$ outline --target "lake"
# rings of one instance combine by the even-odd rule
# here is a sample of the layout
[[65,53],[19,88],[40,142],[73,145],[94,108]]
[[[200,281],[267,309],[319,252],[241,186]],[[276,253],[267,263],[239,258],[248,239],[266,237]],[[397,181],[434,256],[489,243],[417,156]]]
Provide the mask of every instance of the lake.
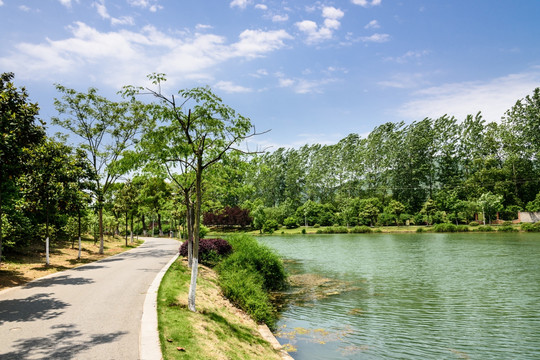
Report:
[[289,304],[284,306],[276,334],[280,343],[295,351],[290,354],[296,359],[540,359],[540,235],[531,233],[493,234],[371,234],[275,236],[259,237],[259,241],[273,249],[285,259],[289,272],[308,284],[291,290]]

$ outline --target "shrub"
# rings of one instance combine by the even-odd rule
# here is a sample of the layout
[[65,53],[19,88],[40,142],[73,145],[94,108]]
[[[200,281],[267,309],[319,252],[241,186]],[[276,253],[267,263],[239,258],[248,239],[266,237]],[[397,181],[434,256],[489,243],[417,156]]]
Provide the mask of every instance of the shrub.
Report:
[[284,219],[283,224],[286,228],[290,229],[297,228],[298,226],[296,218],[292,217],[289,217]]
[[373,231],[370,227],[366,226],[356,226],[349,231],[352,233],[372,233]]
[[317,230],[317,234],[340,234],[347,233],[349,232],[347,228],[343,226],[331,226],[333,227],[328,227],[324,229],[319,229]]
[[379,228],[378,228],[373,231],[376,233],[382,233],[382,230]]
[[478,231],[487,232],[491,232],[495,230],[492,226],[486,225],[481,225],[480,226],[479,225],[477,229]]
[[416,229],[417,234],[418,233],[420,233],[424,232],[424,229],[420,227]]
[[456,227],[456,231],[459,232],[467,232],[469,231],[469,227],[466,225],[457,225]]
[[479,226],[479,223],[476,221],[471,221],[469,224],[469,226]]
[[502,224],[502,226],[512,226],[513,224],[513,222],[511,221],[504,221]]
[[276,220],[270,219],[265,222],[262,229],[264,233],[273,233],[274,231],[279,229],[279,225]]
[[439,223],[433,226],[435,227],[433,228],[435,232],[456,232],[457,230],[457,226],[453,224],[449,223]]
[[302,234],[306,234],[306,230],[304,227],[302,230]]
[[533,224],[529,223],[525,223],[521,224],[521,230],[528,232],[540,232],[540,222],[538,222]]
[[[205,265],[214,266],[225,256],[229,255],[232,251],[232,247],[226,240],[217,238],[219,239],[200,239],[199,244],[199,261]],[[179,251],[181,256],[188,257],[188,242],[184,241],[180,247]]]
[[497,231],[502,232],[512,232],[519,231],[513,227],[514,226],[508,225],[503,225],[498,228]]
[[320,228],[320,224],[315,224],[314,223],[313,228]]

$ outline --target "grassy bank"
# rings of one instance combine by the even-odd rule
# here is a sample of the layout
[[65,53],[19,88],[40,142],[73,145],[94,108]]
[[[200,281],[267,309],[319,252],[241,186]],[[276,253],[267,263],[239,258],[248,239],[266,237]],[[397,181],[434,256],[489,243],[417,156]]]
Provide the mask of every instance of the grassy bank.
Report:
[[263,339],[259,333],[257,323],[223,297],[222,292],[218,284],[218,274],[204,265],[200,266],[197,284],[197,312],[192,312],[187,309],[187,295],[189,287],[190,273],[188,269],[186,260],[178,260],[173,264],[164,277],[158,293],[158,320],[161,346],[164,359],[190,359],[203,360],[226,359],[280,359],[279,355],[268,342]]
[[75,248],[71,248],[72,243],[69,241],[60,241],[53,244],[50,250],[50,266],[46,265],[45,245],[37,247],[28,248],[23,252],[5,254],[0,265],[0,290],[16,286],[22,285],[28,282],[47,275],[72,268],[89,263],[132,249],[142,243],[141,241],[125,246],[125,239],[121,237],[106,236],[104,240],[104,254],[99,254],[99,241],[95,245],[92,236],[82,238],[82,246],[81,259],[77,259],[78,255],[78,241],[75,242]]
[[240,233],[254,236],[283,235],[320,234],[343,233],[405,233],[428,232],[444,232],[443,228],[449,229],[449,232],[486,232],[497,231],[506,232],[513,231],[536,232],[540,231],[540,225],[523,223],[525,224],[499,225],[460,225],[455,227],[458,228],[454,231],[454,224],[438,224],[444,226],[428,226],[422,225],[396,226],[366,227],[368,226],[348,227],[340,226],[300,227],[293,229],[281,228],[272,233],[262,233],[258,230],[248,231],[240,231],[240,230],[224,232],[217,229],[209,231],[208,237],[227,236],[233,233]]

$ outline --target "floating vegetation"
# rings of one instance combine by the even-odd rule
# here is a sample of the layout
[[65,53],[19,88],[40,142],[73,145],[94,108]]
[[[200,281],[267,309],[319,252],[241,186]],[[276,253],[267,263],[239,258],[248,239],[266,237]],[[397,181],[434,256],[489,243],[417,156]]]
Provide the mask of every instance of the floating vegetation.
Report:
[[294,274],[289,277],[289,287],[287,291],[273,294],[276,302],[282,304],[304,306],[314,306],[314,302],[333,296],[339,295],[345,292],[360,290],[361,288],[353,285],[351,282],[327,278],[314,274]]
[[353,308],[355,309],[351,309],[348,313],[348,315],[359,316],[363,315],[364,313],[364,311],[362,309],[358,308]]
[[275,335],[280,338],[289,340],[289,344],[284,345],[294,346],[290,343],[294,343],[299,340],[311,343],[324,344],[331,342],[343,341],[347,336],[353,333],[353,329],[349,326],[343,330],[335,331],[330,331],[320,328],[314,329],[310,329],[299,327],[289,330],[284,324]]
[[447,349],[450,351],[460,359],[470,359],[470,357],[467,353],[453,349]]
[[369,346],[367,345],[355,346],[357,345],[351,345],[344,347],[340,348],[341,355],[344,356],[349,356],[354,355],[360,352],[363,352],[369,350]]

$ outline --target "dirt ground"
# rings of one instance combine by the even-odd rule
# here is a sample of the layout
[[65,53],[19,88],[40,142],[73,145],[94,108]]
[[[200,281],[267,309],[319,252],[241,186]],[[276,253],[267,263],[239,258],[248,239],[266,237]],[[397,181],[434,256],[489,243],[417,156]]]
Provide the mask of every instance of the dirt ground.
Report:
[[120,237],[107,237],[104,242],[104,254],[99,255],[99,241],[94,245],[94,240],[86,240],[82,241],[82,245],[81,260],[77,259],[78,255],[78,245],[75,241],[75,248],[71,249],[71,242],[64,242],[57,244],[53,244],[49,258],[50,266],[45,265],[46,261],[45,249],[36,248],[28,249],[24,253],[12,254],[8,254],[2,261],[0,265],[0,290],[22,285],[28,282],[47,275],[96,261],[128,250],[137,246],[143,242],[130,244],[128,239],[128,247],[125,246],[125,239]]

